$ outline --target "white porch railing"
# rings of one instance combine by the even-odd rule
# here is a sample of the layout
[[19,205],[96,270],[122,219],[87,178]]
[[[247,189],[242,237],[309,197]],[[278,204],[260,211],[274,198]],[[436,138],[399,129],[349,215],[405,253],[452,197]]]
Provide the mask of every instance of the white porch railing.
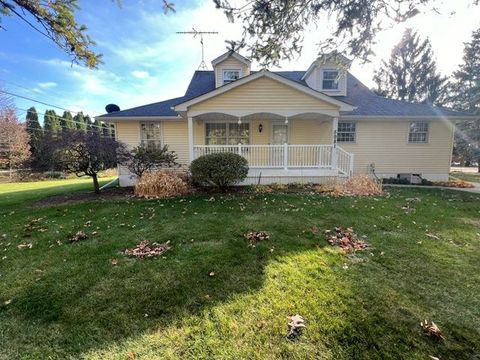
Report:
[[[194,158],[207,154],[229,152],[236,153],[246,158],[249,163],[249,168],[316,168],[333,169],[336,163],[339,172],[343,175],[351,176],[353,169],[353,155],[338,147],[333,151],[333,145],[240,145],[194,145]],[[332,161],[334,153],[337,157],[337,161]]]

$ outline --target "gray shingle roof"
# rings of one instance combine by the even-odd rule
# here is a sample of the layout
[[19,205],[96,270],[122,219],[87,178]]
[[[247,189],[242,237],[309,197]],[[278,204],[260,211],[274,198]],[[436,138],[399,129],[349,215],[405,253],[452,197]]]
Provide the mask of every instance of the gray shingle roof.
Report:
[[[376,95],[356,78],[352,74],[348,73],[347,80],[347,96],[337,96],[334,98],[357,107],[354,111],[346,113],[344,115],[369,116],[373,116],[377,117],[381,116],[392,117],[396,116],[400,117],[407,116],[430,116],[434,117],[447,116],[470,116],[471,114],[455,111],[426,104],[411,103],[398,100],[389,99]],[[184,96],[120,111],[108,114],[101,115],[100,118],[119,117],[165,116],[177,116],[176,112],[170,108],[174,106],[209,92],[215,89],[215,77],[213,71],[196,71],[193,76]],[[279,75],[304,86],[309,86],[301,79],[306,71],[280,71],[275,73]]]

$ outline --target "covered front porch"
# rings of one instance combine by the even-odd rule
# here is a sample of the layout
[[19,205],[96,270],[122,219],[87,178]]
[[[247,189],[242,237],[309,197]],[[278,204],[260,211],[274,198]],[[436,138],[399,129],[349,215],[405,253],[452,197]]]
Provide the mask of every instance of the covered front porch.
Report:
[[252,179],[261,177],[280,178],[299,178],[335,177],[339,176],[348,177],[352,175],[354,155],[337,146],[336,137],[338,125],[338,117],[330,114],[316,112],[296,113],[280,111],[272,112],[237,113],[227,112],[206,112],[188,117],[189,153],[191,161],[203,155],[222,152],[236,153],[246,158],[250,169],[248,177]]

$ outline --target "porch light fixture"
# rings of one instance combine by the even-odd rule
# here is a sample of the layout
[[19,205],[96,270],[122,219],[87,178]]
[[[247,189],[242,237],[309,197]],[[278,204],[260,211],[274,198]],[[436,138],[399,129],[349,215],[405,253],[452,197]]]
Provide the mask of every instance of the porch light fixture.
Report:
[[285,116],[285,124],[288,124],[288,120],[289,121],[287,116],[286,118]]
[[241,117],[238,118],[238,123],[239,125],[243,123],[242,122]]
[[263,125],[261,124],[259,124],[258,129],[259,133],[261,133],[263,129]]

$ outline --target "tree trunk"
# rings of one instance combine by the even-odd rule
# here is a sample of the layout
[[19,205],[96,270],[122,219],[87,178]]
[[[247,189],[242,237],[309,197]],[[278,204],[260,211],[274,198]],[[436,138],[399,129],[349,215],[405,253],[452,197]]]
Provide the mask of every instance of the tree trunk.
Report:
[[98,180],[97,175],[98,174],[95,174],[91,177],[93,178],[94,190],[95,193],[98,194],[100,193],[100,189]]

